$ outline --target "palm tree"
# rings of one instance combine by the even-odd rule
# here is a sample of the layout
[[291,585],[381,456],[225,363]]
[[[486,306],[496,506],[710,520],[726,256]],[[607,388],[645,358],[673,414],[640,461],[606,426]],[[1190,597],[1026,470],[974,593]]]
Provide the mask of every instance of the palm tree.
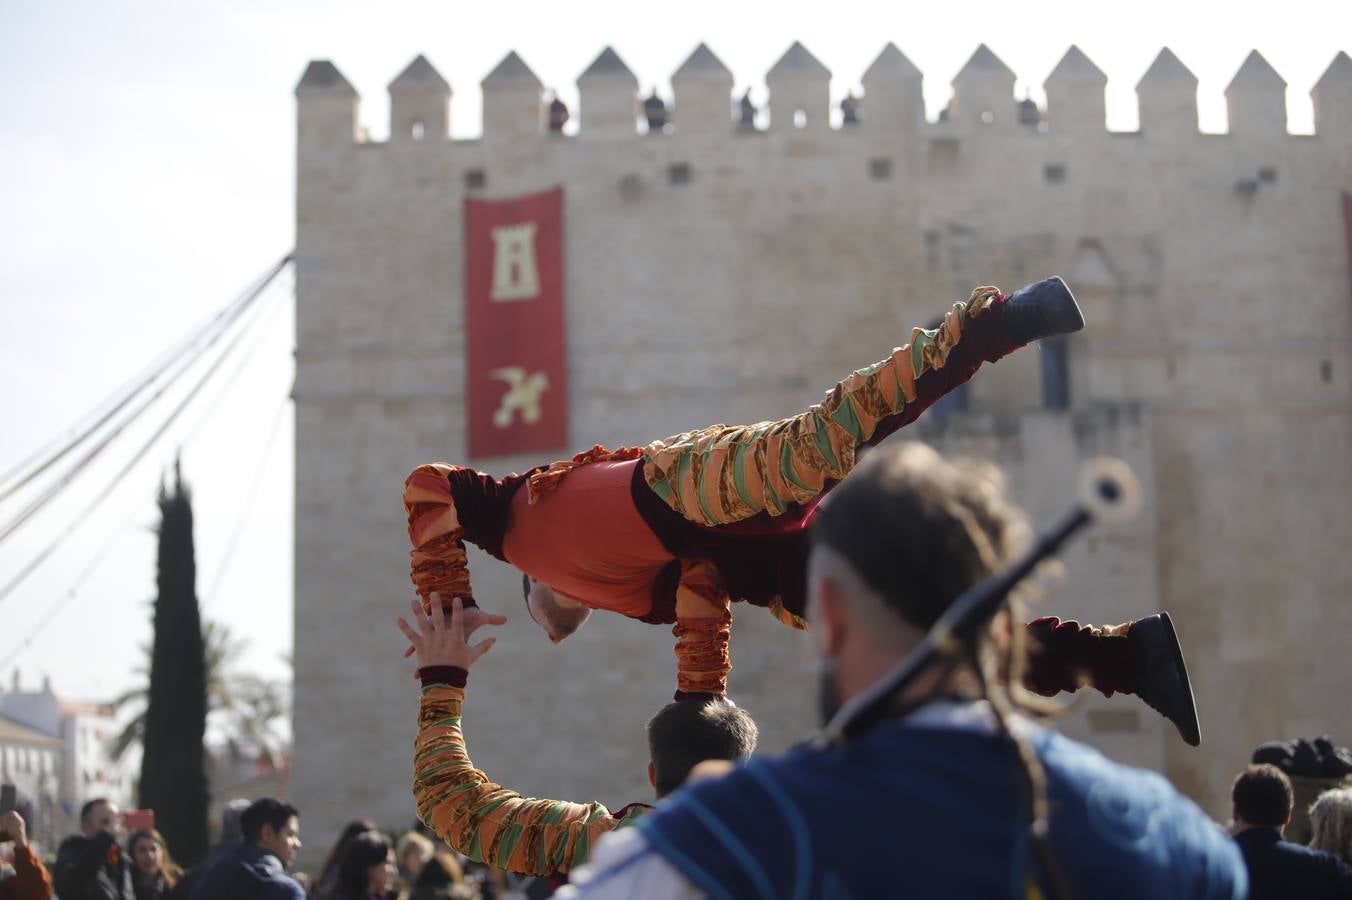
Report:
[[[289,702],[283,684],[247,674],[239,675],[233,670],[249,642],[234,635],[222,623],[203,620],[207,692],[208,732],[222,737],[233,762],[250,756],[274,767],[280,760],[286,741],[280,730],[289,715]],[[135,711],[110,747],[113,759],[120,759],[134,746],[143,746],[149,675],[150,646],[145,645],[147,663],[137,668],[136,673],[144,683],[115,698],[112,703],[120,710],[129,708]]]

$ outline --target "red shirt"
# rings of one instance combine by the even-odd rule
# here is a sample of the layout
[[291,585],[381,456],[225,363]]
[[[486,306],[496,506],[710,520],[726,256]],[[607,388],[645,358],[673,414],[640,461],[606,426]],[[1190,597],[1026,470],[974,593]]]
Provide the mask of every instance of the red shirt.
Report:
[[511,500],[508,523],[503,540],[503,553],[510,564],[562,594],[593,608],[634,616],[645,616],[652,608],[652,587],[663,567],[675,560],[640,514],[633,501],[631,485],[640,460],[598,462],[580,466],[531,506],[526,489],[517,490]]

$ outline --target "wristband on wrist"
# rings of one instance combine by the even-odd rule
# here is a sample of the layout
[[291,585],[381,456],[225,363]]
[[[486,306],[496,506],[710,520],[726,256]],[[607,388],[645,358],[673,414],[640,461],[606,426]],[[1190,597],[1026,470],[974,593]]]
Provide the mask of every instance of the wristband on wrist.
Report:
[[459,666],[442,665],[438,666],[427,666],[418,669],[416,674],[421,681],[423,687],[435,685],[445,685],[463,688],[467,685],[468,670]]

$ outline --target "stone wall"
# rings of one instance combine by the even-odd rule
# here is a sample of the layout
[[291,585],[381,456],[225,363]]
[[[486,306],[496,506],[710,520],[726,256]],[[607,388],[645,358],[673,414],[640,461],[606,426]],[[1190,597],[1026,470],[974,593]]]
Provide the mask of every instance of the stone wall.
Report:
[[[796,413],[851,369],[879,358],[980,283],[1009,287],[1062,272],[1081,298],[1090,327],[1070,340],[1071,408],[1043,411],[1039,351],[1030,348],[977,375],[965,408],[906,435],[999,461],[1019,498],[1042,520],[1071,498],[1077,461],[1102,452],[1127,458],[1147,487],[1146,514],[1135,524],[1094,534],[1065,557],[1067,575],[1042,604],[1047,612],[1104,623],[1169,608],[1185,641],[1203,719],[1203,749],[1188,749],[1152,711],[1132,699],[1081,698],[1064,727],[1120,759],[1162,770],[1221,819],[1230,778],[1261,740],[1327,732],[1352,741],[1348,669],[1336,662],[1352,621],[1352,474],[1352,304],[1339,191],[1352,189],[1352,64],[1343,54],[1316,88],[1317,136],[1287,136],[1265,63],[1251,57],[1229,91],[1235,134],[1198,134],[1195,80],[1167,50],[1141,83],[1142,132],[1104,131],[1101,72],[1074,50],[1048,81],[1049,109],[1019,118],[1009,71],[984,47],[955,81],[955,101],[939,123],[922,120],[918,74],[893,47],[868,71],[860,125],[828,127],[822,85],[830,74],[797,45],[771,73],[770,127],[738,130],[726,114],[732,77],[704,47],[674,77],[673,124],[662,134],[623,128],[637,86],[606,57],[581,82],[581,128],[574,137],[543,131],[540,83],[514,55],[485,80],[484,138],[450,142],[445,130],[448,87],[423,59],[391,85],[397,120],[388,144],[360,138],[356,92],[330,63],[313,63],[299,86],[295,794],[314,848],[357,814],[397,827],[413,817],[407,789],[417,692],[391,621],[411,596],[399,489],[408,470],[423,461],[464,461],[462,204],[469,193],[504,197],[564,185],[571,447],[640,442],[717,421],[751,421]],[[465,718],[473,757],[493,778],[527,793],[621,804],[647,797],[643,721],[669,697],[674,670],[667,630],[600,615],[561,647],[551,646],[523,612],[518,579],[503,564],[471,556],[482,602],[513,615],[493,653],[476,667]],[[811,728],[815,704],[807,644],[754,608],[737,608],[732,694],[761,721],[766,749],[783,749]],[[535,457],[474,460],[498,475],[546,461]]]

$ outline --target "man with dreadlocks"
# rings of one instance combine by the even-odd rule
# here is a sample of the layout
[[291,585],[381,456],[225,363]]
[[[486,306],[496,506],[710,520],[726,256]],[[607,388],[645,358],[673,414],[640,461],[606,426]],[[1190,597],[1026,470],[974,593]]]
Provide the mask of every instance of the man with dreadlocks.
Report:
[[[655,442],[642,449],[596,447],[572,459],[499,480],[464,467],[441,463],[419,466],[406,481],[404,499],[409,521],[413,583],[427,605],[433,592],[475,608],[464,543],[466,539],[525,573],[529,614],[557,643],[579,628],[592,609],[604,609],[652,623],[675,623],[678,699],[726,693],[731,600],[765,607],[784,623],[802,628],[807,531],[821,497],[850,472],[858,454],[911,422],[938,399],[967,381],[983,363],[995,361],[1032,341],[1081,329],[1085,320],[1063,280],[1051,277],[1006,297],[993,287],[977,288],[968,301],[955,303],[935,329],[913,329],[910,343],[838,384],[821,403],[796,417],[749,426],[713,426]],[[1048,695],[1090,684],[1106,693],[1134,693],[1175,723],[1188,743],[1199,742],[1196,714],[1180,650],[1167,618],[1158,616],[1104,630],[1046,618],[1031,624],[1043,649],[1030,673],[1030,687]]]
[[[566,897],[678,900],[689,898],[861,897],[870,896],[1054,898],[1063,897],[1237,900],[1247,895],[1243,859],[1217,826],[1158,775],[1121,766],[1012,712],[1010,681],[1021,633],[1003,612],[963,652],[925,668],[895,699],[885,715],[856,736],[824,748],[806,745],[780,758],[760,758],[687,788],[636,824],[602,839]],[[822,503],[813,529],[807,591],[825,721],[901,663],[960,594],[1009,565],[1029,531],[992,466],[944,460],[924,445],[892,443],[873,452]]]

